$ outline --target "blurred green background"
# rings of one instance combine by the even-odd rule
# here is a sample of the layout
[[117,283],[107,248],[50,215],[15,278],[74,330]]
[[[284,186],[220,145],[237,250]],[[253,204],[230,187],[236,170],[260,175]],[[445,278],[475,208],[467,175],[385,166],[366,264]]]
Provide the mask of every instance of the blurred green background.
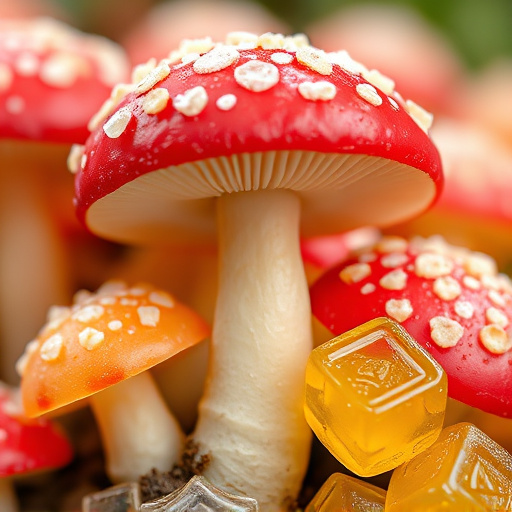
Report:
[[[475,69],[500,56],[512,56],[512,0],[395,0],[393,1],[373,1],[379,5],[392,5],[407,6],[415,9],[427,20],[442,31],[469,67]],[[120,34],[121,29],[127,30],[152,6],[157,4],[159,0],[55,0],[71,14],[73,20],[84,30],[102,33],[116,40]],[[327,16],[341,8],[356,5],[361,5],[368,2],[352,0],[259,0],[267,9],[287,23],[295,31],[304,31],[310,23]]]

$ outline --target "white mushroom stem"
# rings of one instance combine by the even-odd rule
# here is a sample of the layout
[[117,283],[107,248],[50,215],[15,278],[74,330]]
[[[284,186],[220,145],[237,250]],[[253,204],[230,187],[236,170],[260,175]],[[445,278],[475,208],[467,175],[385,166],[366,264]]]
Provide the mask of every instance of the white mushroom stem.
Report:
[[194,436],[202,453],[209,453],[212,458],[204,474],[213,484],[232,492],[243,494],[257,499],[262,512],[284,510],[298,494],[308,463],[310,447],[310,430],[305,421],[303,411],[304,370],[312,347],[309,294],[300,253],[299,238],[300,203],[292,192],[280,190],[246,192],[221,196],[218,200],[219,255],[219,293],[215,316],[207,388],[200,407],[198,424]]
[[179,459],[183,446],[184,437],[179,425],[167,408],[149,372],[146,371],[99,392],[91,397],[91,406],[99,426],[107,461],[107,473],[114,483],[135,481],[142,475],[155,468],[161,471],[169,471]]
[[14,491],[11,479],[9,477],[5,478],[0,478],[0,510],[3,512],[19,512],[19,506],[17,498]]

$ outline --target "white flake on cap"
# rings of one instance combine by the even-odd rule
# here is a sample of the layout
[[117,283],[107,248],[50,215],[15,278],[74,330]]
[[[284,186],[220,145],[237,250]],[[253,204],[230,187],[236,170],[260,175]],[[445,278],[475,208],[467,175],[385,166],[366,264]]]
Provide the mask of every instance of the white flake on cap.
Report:
[[327,59],[333,64],[340,66],[344,71],[354,75],[361,75],[365,72],[369,70],[362,64],[353,59],[346,50],[341,50],[336,52],[330,52],[326,54]]
[[503,354],[512,348],[512,340],[501,326],[494,324],[490,324],[482,328],[479,333],[479,338],[484,347],[492,353],[495,354]]
[[84,348],[88,350],[93,350],[104,341],[104,333],[95,329],[90,327],[87,327],[79,333],[78,338],[80,345]]
[[70,87],[75,83],[79,76],[89,73],[89,63],[82,58],[72,54],[63,52],[59,52],[48,57],[41,65],[39,73],[40,78],[44,83],[53,87],[64,88]]
[[386,314],[398,322],[402,322],[406,320],[411,316],[413,312],[413,308],[410,300],[406,299],[389,299],[385,304],[385,308]]
[[251,60],[237,67],[234,72],[234,76],[237,83],[244,88],[254,92],[263,92],[275,86],[279,81],[279,70],[275,65],[258,60]]
[[370,84],[366,83],[361,83],[356,86],[356,92],[362,99],[375,106],[380,106],[383,101],[381,97],[375,87]]
[[192,117],[202,113],[208,102],[208,94],[203,86],[198,86],[184,92],[183,94],[178,94],[173,100],[173,107],[179,112],[188,117]]
[[131,111],[127,107],[123,107],[114,113],[110,119],[103,125],[103,130],[106,135],[110,138],[117,138],[123,134],[131,119],[132,115]]
[[296,57],[297,61],[316,72],[323,75],[330,75],[332,72],[332,65],[329,61],[324,51],[318,49],[307,45],[306,47],[298,48],[296,52]]
[[407,281],[407,275],[402,269],[398,269],[390,272],[384,275],[379,281],[380,286],[386,289],[391,290],[402,290],[406,287]]
[[15,63],[15,68],[18,73],[19,74],[27,77],[36,75],[39,69],[39,60],[34,53],[27,51],[19,55]]
[[488,295],[489,299],[496,305],[501,307],[505,307],[506,305],[506,301],[502,294],[499,292],[495,290],[489,290]]
[[293,61],[294,57],[288,53],[284,52],[276,52],[271,55],[271,59],[274,63],[282,65],[290,64]]
[[481,288],[481,284],[479,280],[471,276],[467,275],[463,277],[462,281],[465,287],[472,290],[478,290]]
[[375,246],[375,250],[381,253],[405,253],[408,247],[408,243],[406,239],[396,236],[384,236]]
[[162,62],[146,75],[137,85],[135,89],[135,94],[142,94],[148,91],[152,88],[159,82],[164,79],[170,74],[170,70],[169,66],[166,62]]
[[123,325],[121,321],[119,320],[113,320],[109,322],[107,326],[112,331],[117,331],[121,329]]
[[503,328],[507,327],[509,323],[509,320],[506,314],[501,310],[494,307],[489,307],[485,312],[486,321],[490,324],[494,324],[498,325]]
[[426,133],[428,133],[428,131],[431,127],[433,122],[433,114],[427,111],[420,106],[414,102],[410,100],[406,100],[405,104],[407,112],[420,128]]
[[257,45],[258,39],[258,35],[250,32],[244,31],[234,31],[227,34],[225,42],[228,45],[238,46],[243,48],[254,47]]
[[160,311],[158,307],[152,306],[140,306],[137,311],[141,324],[145,326],[154,327],[157,325],[160,319]]
[[474,314],[474,307],[472,303],[468,301],[459,300],[455,302],[454,307],[455,313],[459,316],[465,319],[471,319]]
[[142,104],[143,111],[147,114],[157,114],[166,108],[170,97],[167,88],[156,88],[149,91],[144,97]]
[[368,277],[371,273],[371,267],[366,263],[355,263],[350,265],[349,265],[340,271],[339,276],[342,281],[348,284],[356,283]]
[[443,300],[449,301],[457,298],[461,294],[462,290],[460,285],[457,280],[450,276],[444,276],[436,279],[433,284],[433,290],[436,295]]
[[311,82],[307,81],[299,84],[298,86],[298,90],[302,97],[308,100],[317,101],[325,101],[332,100],[336,95],[337,91],[335,85],[330,82],[326,81]]
[[367,295],[374,292],[376,289],[376,288],[375,284],[371,283],[366,283],[366,284],[362,286],[360,290],[361,294],[366,295]]
[[220,110],[227,111],[231,110],[236,105],[237,101],[237,97],[233,94],[226,94],[219,97],[216,102],[216,105]]
[[7,91],[11,85],[13,80],[13,73],[11,69],[7,64],[0,62],[0,92]]
[[449,274],[452,272],[454,265],[453,261],[447,257],[441,254],[429,253],[425,253],[418,255],[415,261],[415,272],[417,276],[432,279],[444,276]]
[[476,278],[480,278],[485,275],[495,275],[497,272],[497,268],[496,261],[489,255],[477,252],[472,253],[467,255],[464,261],[464,268],[468,274]]
[[98,320],[102,317],[105,312],[103,306],[99,305],[89,305],[82,308],[75,312],[72,316],[73,319],[83,323],[87,323]]
[[389,96],[394,93],[395,82],[390,78],[384,75],[375,69],[365,71],[362,72],[362,76],[371,84],[375,87],[379,89]]
[[383,267],[388,268],[395,268],[405,264],[409,259],[407,255],[403,253],[396,253],[392,252],[394,253],[389,253],[384,255],[381,259],[381,263]]
[[194,62],[193,67],[194,71],[199,74],[204,74],[216,72],[226,68],[235,63],[239,59],[240,55],[238,51],[233,46],[218,46],[209,51]]
[[462,337],[464,333],[464,327],[458,322],[445,316],[437,316],[430,319],[431,338],[440,348],[447,348],[455,346]]
[[80,144],[73,144],[71,147],[70,152],[67,158],[67,168],[72,174],[76,174],[79,170],[85,166],[85,162],[82,167],[82,162],[85,156],[84,151],[84,146]]
[[40,350],[40,356],[43,360],[48,361],[52,361],[56,360],[59,356],[62,350],[64,341],[63,337],[59,332],[50,337],[41,345]]
[[170,308],[175,307],[175,302],[170,294],[162,291],[154,291],[149,294],[149,301],[154,304],[165,307]]

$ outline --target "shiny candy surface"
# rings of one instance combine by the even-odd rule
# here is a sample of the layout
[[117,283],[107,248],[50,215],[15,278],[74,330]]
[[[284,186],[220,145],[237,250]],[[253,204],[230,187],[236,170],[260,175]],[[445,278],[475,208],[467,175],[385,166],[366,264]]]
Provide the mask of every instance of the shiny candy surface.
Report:
[[111,487],[99,492],[89,494],[84,497],[82,503],[82,512],[139,512],[141,501],[140,489],[137,483],[126,483]]
[[471,423],[459,423],[443,430],[436,443],[412,460],[396,469],[390,481],[387,497],[386,512],[406,511],[410,512],[440,512],[458,510],[467,512],[504,511],[512,511],[512,456]]
[[186,485],[174,492],[161,498],[144,503],[141,507],[141,512],[228,512],[258,512],[258,505],[255,499],[230,494],[214,486],[203,477],[199,476],[194,476]]
[[304,512],[384,512],[384,508],[386,492],[382,489],[365,482],[340,473],[334,473],[326,481],[306,508]]
[[339,461],[356,474],[363,476],[372,476],[392,469],[408,460],[434,442],[441,431],[447,397],[446,375],[440,366],[395,322],[385,318],[378,318],[343,334],[316,348],[309,358],[306,373],[305,413],[308,423],[319,439]]

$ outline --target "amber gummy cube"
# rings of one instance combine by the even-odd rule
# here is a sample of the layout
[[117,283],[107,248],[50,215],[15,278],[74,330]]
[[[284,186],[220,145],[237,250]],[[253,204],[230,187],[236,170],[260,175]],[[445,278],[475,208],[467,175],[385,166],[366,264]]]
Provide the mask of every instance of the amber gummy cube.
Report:
[[310,355],[306,370],[305,413],[307,421],[318,438],[335,457],[350,470],[360,476],[372,476],[393,469],[410,459],[433,443],[441,432],[447,400],[447,382],[445,373],[438,363],[397,323],[387,318],[377,318],[343,334],[314,349]]
[[386,492],[382,489],[360,480],[340,473],[333,473],[326,481],[306,508],[304,512],[384,512],[384,508]]
[[512,455],[496,443],[474,425],[467,423],[460,423],[444,429],[436,442],[429,448],[394,471],[389,484],[385,512],[445,512],[457,510],[467,512],[512,511]]

